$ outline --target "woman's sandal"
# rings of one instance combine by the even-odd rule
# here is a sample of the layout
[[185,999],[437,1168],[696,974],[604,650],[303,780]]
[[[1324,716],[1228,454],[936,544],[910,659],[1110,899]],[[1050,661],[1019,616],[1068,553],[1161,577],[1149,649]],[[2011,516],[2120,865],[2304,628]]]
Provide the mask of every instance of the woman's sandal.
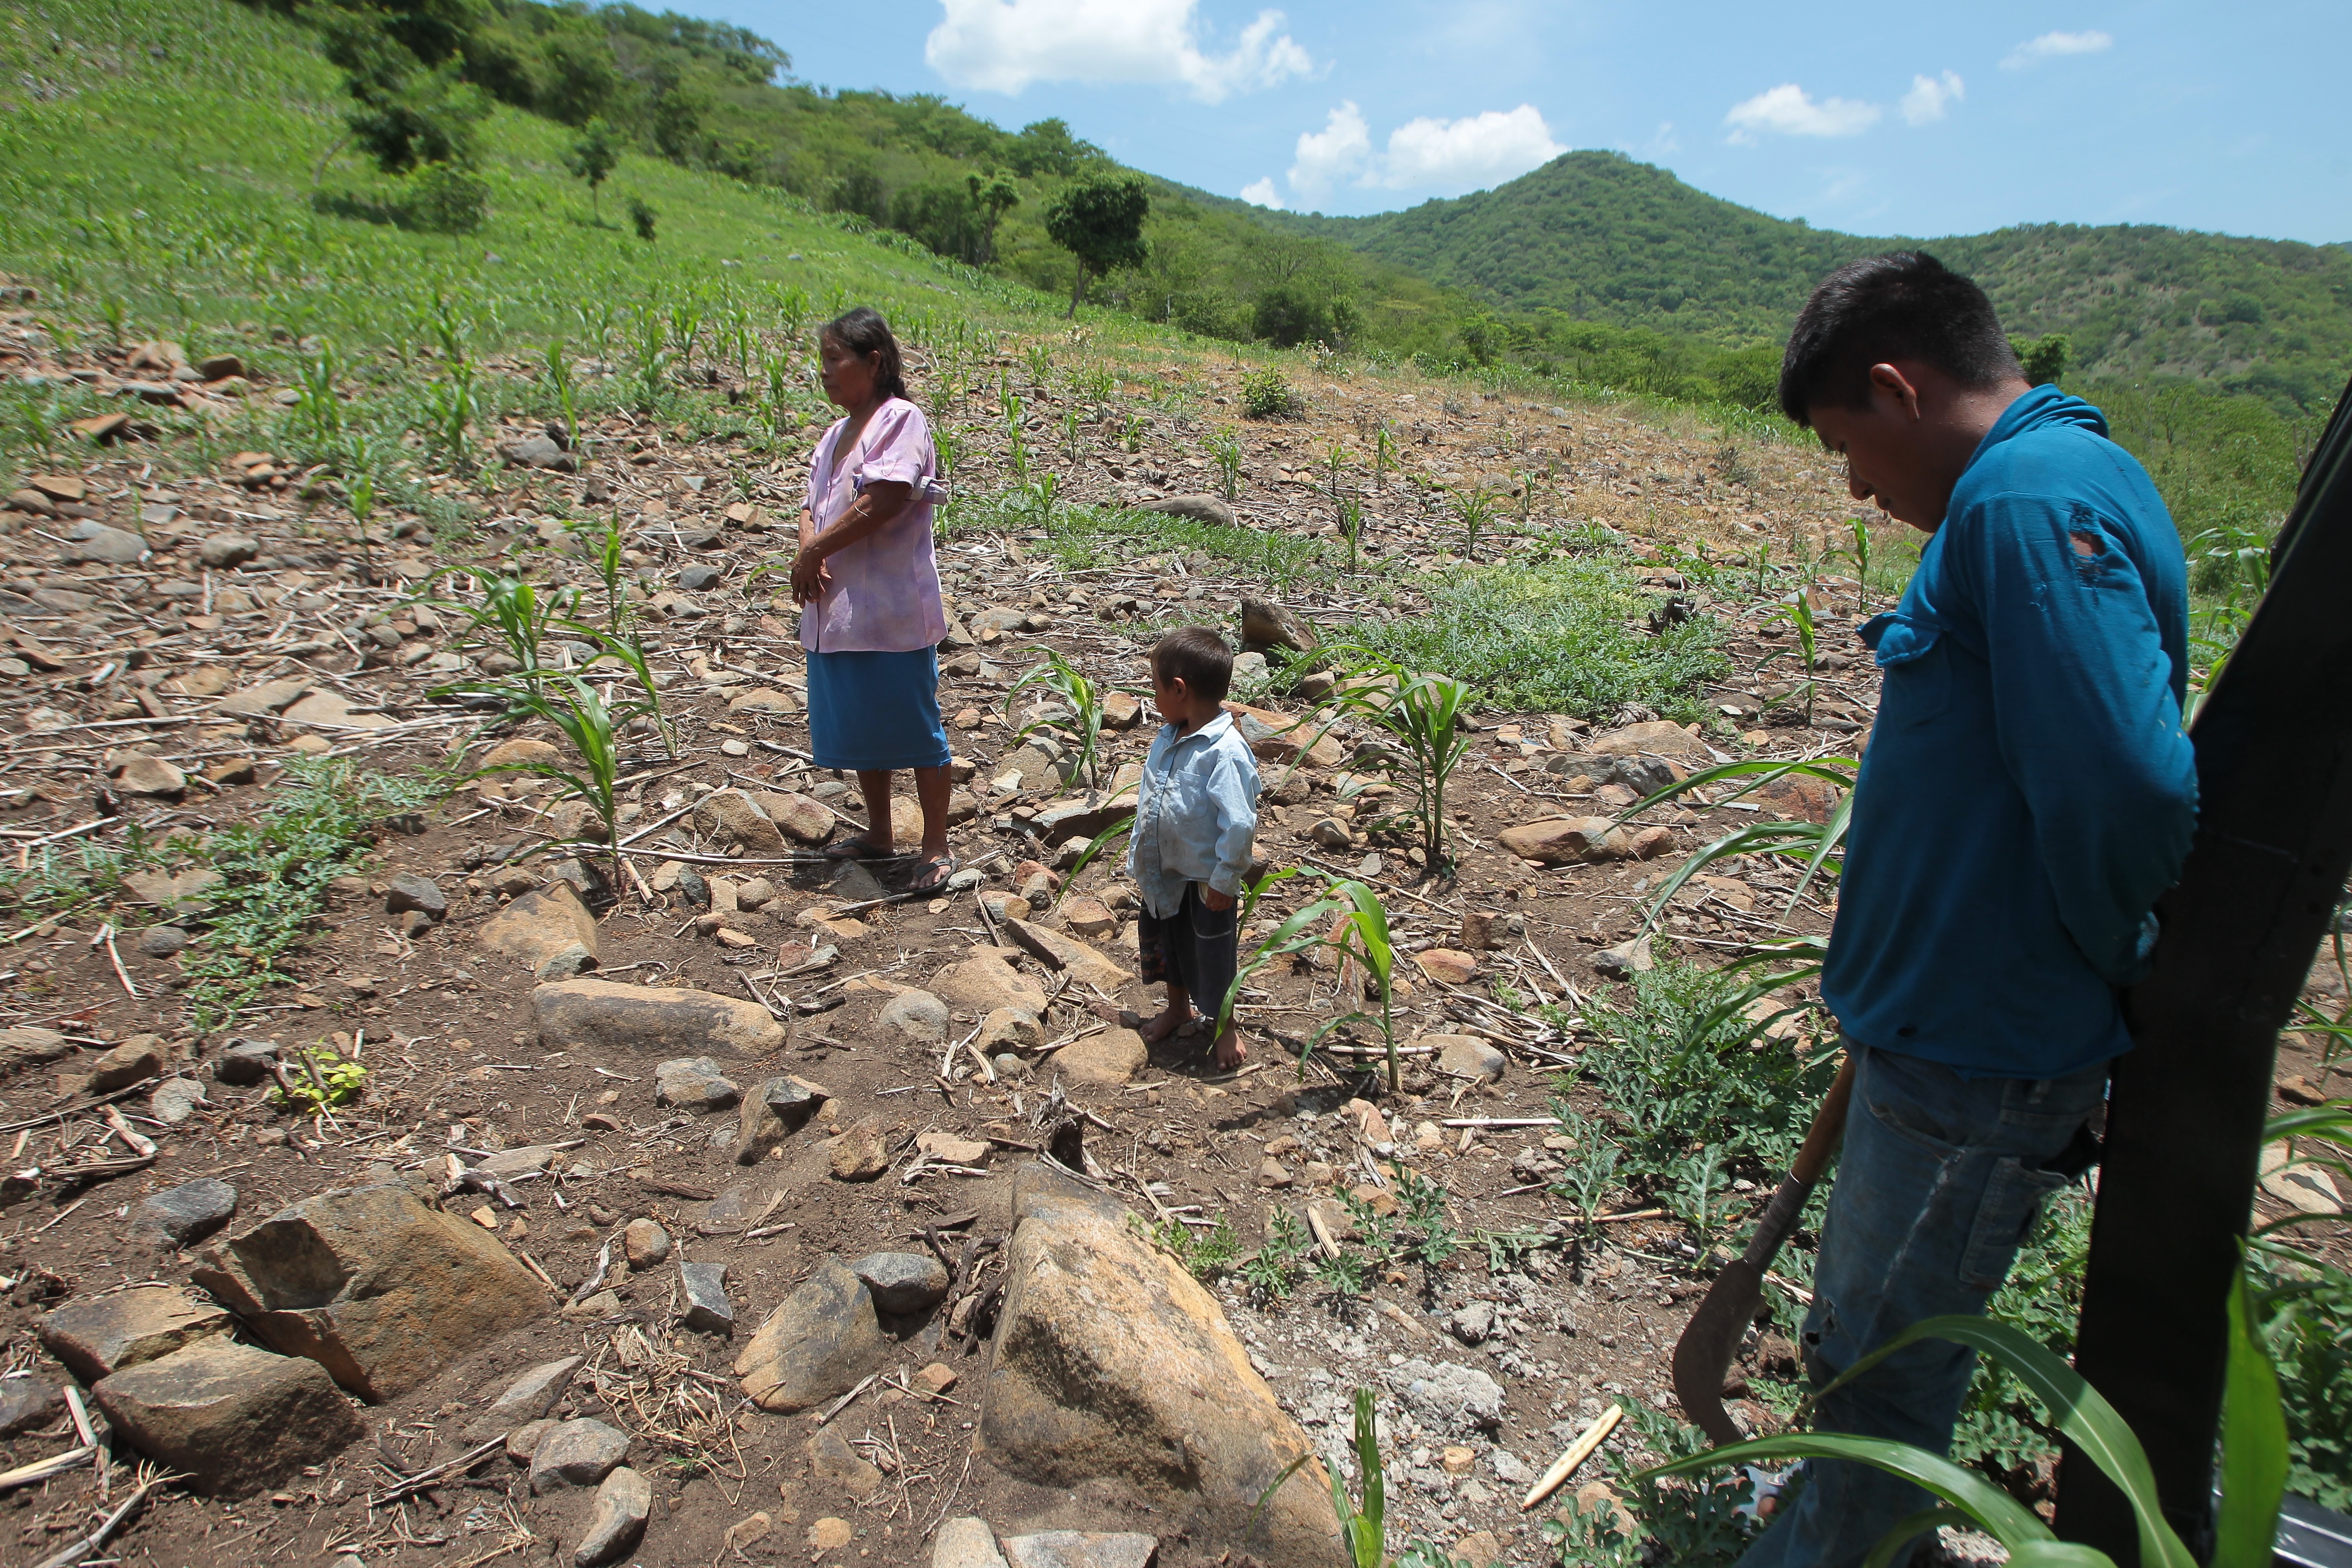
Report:
[[923,862],[907,890],[910,896],[923,896],[942,892],[957,868],[953,856],[940,856],[929,858]]

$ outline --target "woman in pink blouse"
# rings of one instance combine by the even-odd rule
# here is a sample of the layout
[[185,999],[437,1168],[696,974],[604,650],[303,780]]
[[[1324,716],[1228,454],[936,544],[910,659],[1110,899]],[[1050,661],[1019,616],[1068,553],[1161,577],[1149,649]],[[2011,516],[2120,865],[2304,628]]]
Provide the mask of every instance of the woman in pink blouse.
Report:
[[924,416],[906,396],[896,340],[880,314],[862,306],[824,325],[820,333],[823,385],[829,399],[847,411],[821,441],[814,461],[791,578],[807,660],[811,746],[817,765],[856,773],[867,809],[868,830],[825,851],[837,859],[892,857],[892,772],[911,769],[924,824],[911,892],[941,889],[953,868],[946,840],[950,752],[938,703],[937,647],[947,632],[933,544],[932,494],[938,463]]

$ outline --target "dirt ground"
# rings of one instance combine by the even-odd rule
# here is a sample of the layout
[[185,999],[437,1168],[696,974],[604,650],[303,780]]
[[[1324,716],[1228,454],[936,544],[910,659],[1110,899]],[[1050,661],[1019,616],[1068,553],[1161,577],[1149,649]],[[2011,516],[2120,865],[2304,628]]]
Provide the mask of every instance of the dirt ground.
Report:
[[[567,1299],[630,1219],[656,1217],[677,1242],[671,1264],[619,1279],[617,1317],[543,1317],[364,1415],[372,1436],[299,1481],[232,1501],[164,1490],[109,1550],[125,1563],[475,1564],[570,1551],[588,1494],[534,1500],[504,1458],[391,1506],[373,1501],[399,1479],[460,1452],[455,1433],[516,1371],[571,1352],[589,1360],[557,1414],[596,1414],[627,1432],[656,1500],[638,1563],[923,1562],[940,1519],[977,1512],[1000,1528],[1157,1529],[1150,1505],[1110,1486],[1055,1491],[1011,1479],[972,1451],[987,1348],[931,1325],[908,1336],[893,1384],[936,1362],[958,1374],[942,1394],[877,1386],[829,1421],[884,1473],[869,1497],[811,1472],[812,1417],[766,1415],[743,1401],[729,1365],[752,1328],[822,1259],[1006,1235],[1010,1181],[1057,1080],[1049,1052],[1022,1077],[984,1078],[972,1054],[897,1041],[876,1020],[886,1001],[1003,932],[979,900],[1016,892],[1058,857],[1033,825],[1057,790],[991,787],[1015,745],[1003,710],[1011,680],[1049,647],[1139,689],[1150,614],[1171,605],[1221,625],[1261,585],[1171,560],[1074,577],[1031,537],[956,538],[941,559],[959,622],[1005,607],[1030,626],[949,652],[940,698],[966,776],[952,847],[980,888],[817,921],[841,901],[814,854],[742,858],[696,828],[691,805],[712,788],[822,790],[850,831],[856,794],[806,763],[798,644],[749,568],[784,544],[724,520],[745,455],[615,423],[585,477],[511,471],[457,562],[552,530],[553,505],[593,486],[634,526],[632,569],[672,612],[645,627],[679,738],[675,760],[641,739],[624,768],[622,829],[643,853],[601,924],[601,976],[758,999],[786,1022],[790,1043],[772,1059],[726,1064],[739,1083],[788,1070],[825,1085],[832,1128],[877,1121],[894,1158],[878,1180],[835,1180],[817,1133],[747,1169],[729,1156],[736,1116],[657,1108],[650,1058],[545,1051],[533,1026],[529,972],[479,946],[480,923],[556,866],[514,857],[551,837],[543,795],[469,784],[383,837],[366,870],[341,882],[287,986],[223,1032],[194,1032],[178,958],[146,956],[139,936],[165,915],[130,898],[5,933],[0,1025],[61,1028],[80,1050],[0,1082],[11,1169],[67,1165],[108,1131],[94,1110],[58,1117],[60,1087],[108,1045],[154,1032],[211,1098],[177,1128],[121,1102],[154,1159],[110,1180],[15,1188],[0,1218],[0,1363],[63,1379],[34,1337],[35,1319],[70,1296],[184,1286],[190,1258],[144,1251],[125,1231],[142,1195],[206,1175],[235,1182],[240,1227],[325,1188],[400,1175],[437,1183],[449,1154],[555,1143],[561,1153],[511,1211],[464,1194]],[[1059,1086],[1085,1113],[1090,1173],[1142,1213],[1229,1222],[1254,1247],[1268,1215],[1410,1164],[1446,1188],[1457,1232],[1553,1234],[1498,1269],[1475,1243],[1431,1275],[1384,1275],[1362,1300],[1252,1307],[1230,1279],[1217,1289],[1256,1364],[1320,1447],[1345,1441],[1350,1392],[1412,1357],[1481,1367],[1507,1390],[1503,1422],[1488,1434],[1422,1433],[1391,1458],[1395,1527],[1517,1563],[1550,1556],[1517,1492],[1607,1403],[1668,1404],[1665,1355],[1706,1277],[1678,1224],[1628,1216],[1578,1242],[1549,1187],[1549,1100],[1597,1037],[1494,1000],[1497,985],[1573,1015],[1613,983],[1593,961],[1636,934],[1648,889],[1697,844],[1763,814],[1822,809],[1820,799],[1660,812],[1672,844],[1658,858],[1543,868],[1498,847],[1512,824],[1625,805],[1545,765],[1611,725],[1555,732],[1548,714],[1488,714],[1454,792],[1459,866],[1441,880],[1412,866],[1402,836],[1326,833],[1339,768],[1265,763],[1264,858],[1360,876],[1381,889],[1404,949],[1465,950],[1465,916],[1517,917],[1462,981],[1405,969],[1399,1036],[1475,1033],[1509,1058],[1492,1085],[1407,1057],[1401,1092],[1326,1054],[1300,1071],[1288,1054],[1333,1009],[1340,975],[1311,965],[1259,972],[1243,1014],[1252,1061],[1220,1074],[1194,1038],[1171,1042],[1128,1084]],[[6,676],[0,826],[21,853],[97,816],[94,841],[213,831],[264,810],[289,746],[331,750],[396,775],[442,767],[478,721],[425,699],[461,652],[452,620],[437,633],[401,613],[402,587],[364,582],[334,504],[214,474],[159,473],[152,444],[91,452],[87,514],[128,529],[145,510],[149,561],[68,566],[70,514],[5,513]],[[1244,527],[1319,529],[1311,460],[1383,405],[1416,466],[1440,479],[1557,458],[1578,511],[1642,537],[1791,538],[1845,516],[1838,478],[1816,454],[1765,447],[1739,483],[1723,477],[1717,440],[1607,412],[1490,403],[1449,415],[1439,388],[1352,383],[1317,387],[1308,421],[1247,432]],[[1856,588],[1830,577],[1819,588],[1833,661],[1809,726],[1757,678],[1767,606],[1686,595],[1726,621],[1732,668],[1708,742],[1717,757],[1850,755],[1874,708],[1874,671],[1852,638]],[[209,1073],[234,1038],[327,1044],[367,1070],[363,1097],[331,1118],[297,1119]],[[1747,863],[1682,901],[1656,951],[1703,956],[1780,931],[1820,933],[1830,911],[1810,895],[1781,922],[1787,881]],[[127,1451],[99,1479],[87,1466],[0,1498],[7,1560],[37,1563],[132,1485]],[[1140,454],[1102,441],[1045,457],[1080,500],[1206,489],[1198,455],[1157,435]],[[1158,1003],[1140,984],[1105,993],[1003,947],[1053,996],[1045,1032],[1066,1047]],[[222,718],[207,695],[295,675],[349,700],[341,721]],[[175,802],[107,787],[107,758],[137,745],[188,770],[251,758],[252,782],[199,783]],[[1134,928],[1114,856],[1079,872],[1056,911],[1109,917],[1096,949],[1131,972]],[[1410,615],[1452,552],[1397,492],[1373,537],[1412,562],[1392,613]],[[665,859],[774,890],[709,933],[682,892],[648,893]],[[677,1260],[724,1261],[738,1326],[731,1340],[678,1327]],[[404,871],[436,881],[448,915],[414,930],[385,910],[384,884]],[[937,1130],[988,1142],[982,1174],[928,1170],[912,1142]],[[413,588],[445,558],[421,531],[378,551],[377,565]],[[64,1418],[0,1443],[0,1468],[71,1447]],[[800,471],[751,474],[770,527],[789,528]],[[237,531],[262,546],[241,568],[204,568],[205,542]],[[1343,1105],[1375,1102],[1395,1145],[1376,1161]],[[1473,1347],[1448,1322],[1476,1300],[1496,1307],[1496,1331]],[[1149,721],[1106,735],[1111,767],[1141,760]],[[1167,1538],[1163,1562],[1223,1560],[1231,1542]],[[1349,612],[1344,596],[1288,606],[1328,628]],[[2282,1055],[2282,1078],[2320,1074],[2299,1037]],[[978,435],[963,483],[987,489],[993,458]],[[680,569],[721,567],[717,588],[679,593]],[[750,689],[787,693],[786,710],[729,705]]]

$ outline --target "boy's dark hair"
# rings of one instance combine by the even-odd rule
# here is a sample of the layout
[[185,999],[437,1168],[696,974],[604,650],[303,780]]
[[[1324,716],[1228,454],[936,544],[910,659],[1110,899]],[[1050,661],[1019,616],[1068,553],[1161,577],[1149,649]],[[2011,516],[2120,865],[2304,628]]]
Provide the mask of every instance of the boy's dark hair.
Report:
[[1152,647],[1151,665],[1156,677],[1164,684],[1181,679],[1193,694],[1221,702],[1230,690],[1234,656],[1220,634],[1202,626],[1184,626],[1165,634]]
[[1814,406],[1867,407],[1870,400],[1869,368],[1895,359],[1923,360],[1969,388],[1987,387],[2023,373],[1989,298],[1978,285],[1922,251],[1902,251],[1850,262],[1833,271],[1817,286],[1797,320],[1786,350],[1779,386],[1779,402],[1787,417],[1802,426]]
[[899,347],[885,319],[872,308],[860,306],[828,322],[820,331],[820,342],[831,341],[860,358],[879,354],[876,368],[875,388],[877,398],[907,398],[908,393],[903,380]]

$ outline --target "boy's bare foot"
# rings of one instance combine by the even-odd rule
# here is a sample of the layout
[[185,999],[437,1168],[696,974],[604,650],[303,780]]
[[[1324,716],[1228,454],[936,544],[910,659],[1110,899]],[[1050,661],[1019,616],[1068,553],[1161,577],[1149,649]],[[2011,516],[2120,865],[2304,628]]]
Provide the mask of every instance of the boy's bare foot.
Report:
[[1248,1053],[1235,1028],[1229,1027],[1216,1043],[1213,1059],[1215,1067],[1221,1070],[1230,1070],[1239,1068],[1247,1060]]
[[1140,1038],[1148,1045],[1159,1044],[1168,1039],[1192,1019],[1189,1003],[1172,1003],[1165,1010],[1139,1027],[1137,1031]]

